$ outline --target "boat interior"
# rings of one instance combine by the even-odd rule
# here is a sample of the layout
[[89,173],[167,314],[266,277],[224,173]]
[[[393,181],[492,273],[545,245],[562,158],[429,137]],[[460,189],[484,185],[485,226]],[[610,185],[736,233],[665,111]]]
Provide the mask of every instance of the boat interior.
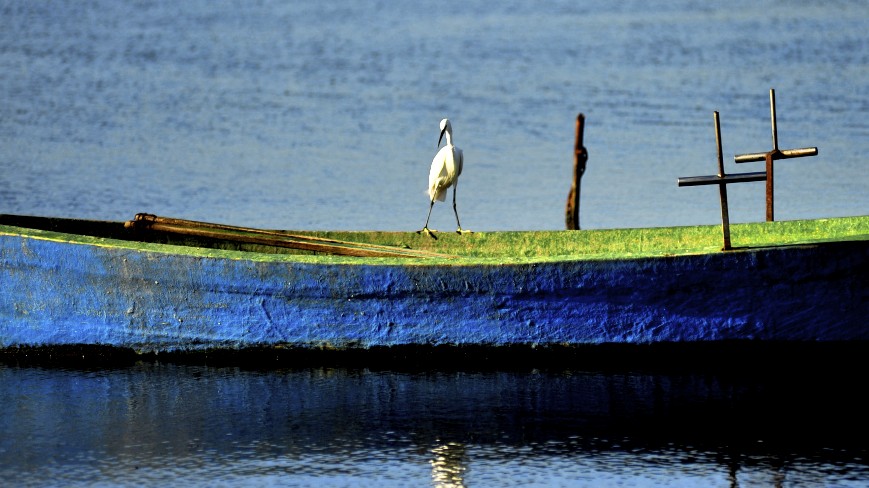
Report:
[[89,237],[227,250],[279,254],[321,254],[366,257],[400,257],[449,258],[453,256],[429,251],[400,246],[376,244],[366,242],[341,240],[306,233],[249,228],[157,216],[151,214],[139,213],[131,220],[124,222],[0,214],[0,226],[10,226]]

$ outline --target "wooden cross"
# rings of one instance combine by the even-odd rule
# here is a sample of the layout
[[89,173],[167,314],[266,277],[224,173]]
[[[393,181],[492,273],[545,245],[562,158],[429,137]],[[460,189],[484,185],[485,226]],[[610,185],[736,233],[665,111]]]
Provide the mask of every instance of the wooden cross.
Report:
[[778,145],[775,100],[775,94],[774,89],[770,89],[770,104],[773,148],[770,152],[744,154],[735,156],[735,162],[739,163],[759,161],[766,161],[766,221],[770,222],[774,220],[774,207],[773,203],[774,185],[774,170],[773,163],[775,160],[809,156],[814,156],[818,154],[817,147],[794,149],[779,150]]
[[768,175],[764,172],[757,172],[727,175],[725,174],[723,161],[719,117],[719,113],[715,110],[714,117],[718,164],[718,174],[707,176],[681,177],[677,179],[677,186],[693,186],[717,184],[719,187],[722,221],[723,243],[723,250],[732,250],[730,238],[729,219],[726,185],[732,183],[760,181],[765,181]]

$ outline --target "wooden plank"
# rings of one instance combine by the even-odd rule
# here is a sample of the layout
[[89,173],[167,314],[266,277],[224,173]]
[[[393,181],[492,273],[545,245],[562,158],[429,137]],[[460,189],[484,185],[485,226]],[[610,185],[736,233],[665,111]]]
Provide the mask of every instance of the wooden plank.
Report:
[[278,231],[274,231],[158,216],[144,213],[136,214],[135,220],[125,223],[126,227],[138,230],[149,230],[255,244],[295,249],[337,255],[364,257],[405,257],[428,258],[456,258],[454,256],[426,251],[372,244],[296,235]]

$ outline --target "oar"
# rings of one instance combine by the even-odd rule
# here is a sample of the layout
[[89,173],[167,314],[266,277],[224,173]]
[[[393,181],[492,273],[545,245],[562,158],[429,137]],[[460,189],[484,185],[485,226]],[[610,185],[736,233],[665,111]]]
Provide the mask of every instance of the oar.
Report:
[[234,226],[166,217],[162,217],[150,214],[140,213],[135,216],[135,220],[127,222],[125,226],[129,228],[146,229],[185,235],[189,235],[280,247],[306,250],[331,254],[365,257],[412,257],[435,258],[456,258],[454,256],[426,251],[408,249],[391,246],[346,241],[308,236],[295,235],[283,232]]

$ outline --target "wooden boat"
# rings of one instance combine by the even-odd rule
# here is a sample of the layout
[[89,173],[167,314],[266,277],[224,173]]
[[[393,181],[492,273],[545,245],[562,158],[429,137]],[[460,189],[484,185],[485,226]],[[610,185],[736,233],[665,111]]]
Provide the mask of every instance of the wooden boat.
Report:
[[414,232],[293,232],[257,230],[142,215],[127,223],[8,215],[0,215],[0,350],[81,345],[123,348],[142,353],[257,349],[330,350],[345,351],[404,346],[561,347],[613,344],[705,344],[735,341],[804,343],[869,341],[869,216],[730,225],[734,249],[721,251],[719,226],[567,231],[437,233],[437,240]]

